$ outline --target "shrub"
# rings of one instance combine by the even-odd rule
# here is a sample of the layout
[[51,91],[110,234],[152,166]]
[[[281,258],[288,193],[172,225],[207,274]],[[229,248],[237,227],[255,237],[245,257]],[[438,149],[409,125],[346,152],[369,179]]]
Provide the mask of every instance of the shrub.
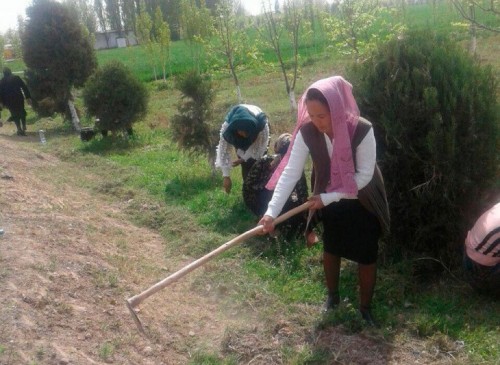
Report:
[[58,112],[68,119],[69,111],[67,107],[67,88],[58,86],[57,82],[54,82],[48,74],[41,72],[36,72],[28,68],[25,73],[27,85],[30,91],[32,99],[32,106],[36,113],[41,117],[51,117]]
[[497,83],[490,68],[482,66],[455,42],[448,38],[428,31],[416,31],[390,41],[378,49],[364,62],[352,67],[349,78],[354,84],[361,113],[374,123],[378,142],[380,165],[385,177],[392,220],[388,246],[392,253],[415,253],[432,256],[448,262],[457,258],[467,231],[483,209],[481,198],[487,190],[493,187],[498,164],[498,118],[496,100]]
[[146,88],[133,74],[128,68],[118,61],[112,61],[96,71],[88,80],[83,91],[83,99],[88,115],[99,119],[99,123],[98,128],[106,131],[126,131],[131,132],[133,123],[137,121],[146,114],[148,98],[148,94]]
[[180,147],[193,152],[199,152],[208,154],[209,158],[214,154],[214,145],[218,136],[218,132],[212,127],[213,117],[213,105],[215,97],[215,91],[212,80],[207,76],[201,75],[195,71],[190,71],[177,80],[176,87],[182,94],[182,98],[177,107],[178,113],[172,119],[172,129],[174,140],[177,140]]

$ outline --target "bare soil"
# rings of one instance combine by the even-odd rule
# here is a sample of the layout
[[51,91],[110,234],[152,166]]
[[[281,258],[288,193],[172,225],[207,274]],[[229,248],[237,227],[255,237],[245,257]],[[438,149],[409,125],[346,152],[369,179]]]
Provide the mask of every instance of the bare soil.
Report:
[[270,323],[258,315],[259,310],[231,307],[216,297],[200,294],[193,285],[193,277],[189,276],[151,297],[141,305],[139,315],[146,328],[147,338],[139,333],[125,304],[125,299],[137,294],[197,258],[178,256],[165,257],[165,241],[157,232],[131,224],[124,211],[127,202],[101,195],[74,182],[95,180],[99,177],[45,152],[40,146],[37,134],[31,131],[26,138],[15,136],[13,126],[6,123],[0,130],[0,226],[5,232],[0,241],[0,364],[183,364],[192,363],[196,353],[231,354],[241,364],[285,364],[282,348],[289,347],[299,351],[305,346],[332,354],[332,364],[414,364],[449,363],[450,357],[432,354],[427,344],[405,341],[390,344],[368,333],[350,335],[339,326],[316,331],[313,323],[299,323],[278,313]]

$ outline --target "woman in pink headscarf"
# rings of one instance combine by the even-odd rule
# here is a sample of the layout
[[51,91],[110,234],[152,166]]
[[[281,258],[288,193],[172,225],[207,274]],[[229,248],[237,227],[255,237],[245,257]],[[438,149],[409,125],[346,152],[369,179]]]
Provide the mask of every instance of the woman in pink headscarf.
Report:
[[[313,194],[309,199],[314,203],[310,209],[309,220],[315,213],[323,225],[323,241],[324,247],[323,262],[328,296],[325,306],[325,310],[333,309],[340,301],[339,290],[339,280],[341,257],[358,263],[360,294],[360,313],[367,323],[375,325],[370,309],[376,281],[376,263],[378,251],[378,241],[383,231],[389,231],[389,213],[383,180],[376,163],[376,144],[372,124],[360,116],[350,83],[339,75],[314,82],[306,91],[299,102],[298,119],[291,146],[266,187],[275,192],[263,217],[259,222],[263,227],[263,232],[271,232],[274,228],[273,220],[279,215],[286,200],[303,172],[307,157],[311,155],[313,166],[312,182]],[[313,235],[307,234],[308,241],[313,240]]]

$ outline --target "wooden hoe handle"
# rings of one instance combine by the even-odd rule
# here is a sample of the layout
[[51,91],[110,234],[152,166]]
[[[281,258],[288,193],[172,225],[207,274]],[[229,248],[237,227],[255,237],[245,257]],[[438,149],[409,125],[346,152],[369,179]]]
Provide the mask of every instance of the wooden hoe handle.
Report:
[[[263,225],[259,225],[227,242],[200,258],[185,266],[181,269],[147,289],[141,293],[126,300],[127,306],[132,315],[137,326],[141,333],[145,334],[141,323],[134,309],[137,306],[143,301],[160,290],[178,280],[190,272],[209,261],[214,257],[225,251],[231,247],[259,234],[263,230]],[[303,204],[286,212],[278,217],[274,221],[275,225],[279,224],[293,216],[308,209],[313,203],[308,201]]]

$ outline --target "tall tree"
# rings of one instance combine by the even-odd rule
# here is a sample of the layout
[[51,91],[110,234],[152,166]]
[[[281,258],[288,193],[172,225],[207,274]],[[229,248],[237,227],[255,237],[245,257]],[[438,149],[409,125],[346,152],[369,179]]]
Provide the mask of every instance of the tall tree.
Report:
[[[4,36],[0,33],[0,50],[4,50],[5,40]],[[3,70],[4,62],[4,52],[1,52],[0,55],[0,66]]]
[[81,87],[97,66],[96,55],[89,38],[85,36],[81,26],[73,12],[65,5],[52,0],[37,0],[26,11],[28,17],[22,38],[23,58],[31,76],[28,79],[34,100],[33,104],[36,110],[36,102],[47,98],[52,100],[55,106],[53,111],[71,115],[75,129],[80,130],[79,121],[73,104],[72,87]]
[[94,10],[96,14],[98,22],[98,26],[99,30],[103,32],[105,37],[106,43],[107,48],[109,48],[109,36],[107,32],[108,28],[107,23],[105,9],[104,5],[103,0],[94,0]]
[[123,29],[121,11],[120,7],[119,0],[105,0],[105,11],[108,24],[111,29],[117,31],[121,36]]
[[181,36],[181,0],[165,0],[160,3],[161,9],[165,19],[169,25],[171,33],[171,40],[175,41],[179,40]]
[[215,15],[217,6],[221,1],[222,0],[205,0],[205,5],[207,9],[209,9],[212,14]]
[[124,30],[129,31],[133,31],[136,35],[136,20],[138,13],[138,9],[135,7],[139,5],[135,0],[120,0],[121,13]]
[[89,0],[65,0],[64,3],[68,4],[68,6],[74,10],[78,18],[80,23],[87,28],[88,32],[92,34],[96,32],[97,28],[97,24],[96,13],[94,10],[93,5]]

